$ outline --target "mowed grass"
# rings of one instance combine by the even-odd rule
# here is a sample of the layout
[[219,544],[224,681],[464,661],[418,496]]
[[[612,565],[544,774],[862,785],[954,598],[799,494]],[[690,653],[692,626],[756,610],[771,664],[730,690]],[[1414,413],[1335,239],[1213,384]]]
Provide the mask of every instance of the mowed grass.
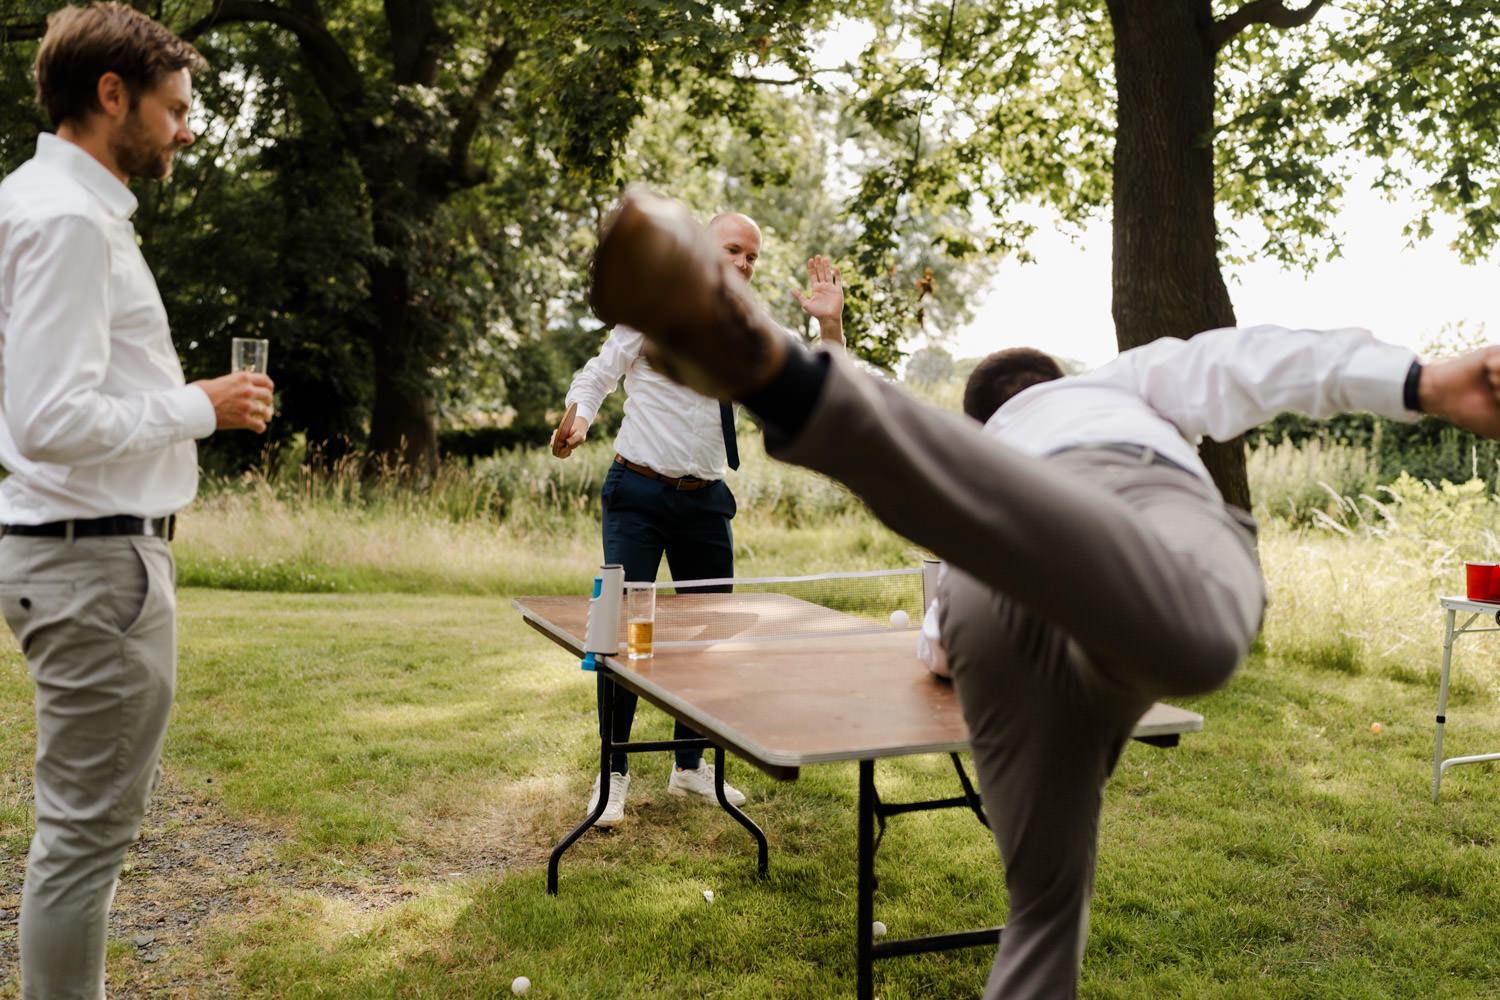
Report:
[[[752,839],[720,811],[666,794],[667,754],[637,756],[625,825],[588,834],[564,856],[560,895],[545,893],[546,853],[580,819],[596,762],[593,676],[522,622],[507,598],[518,593],[581,592],[597,563],[597,526],[583,513],[562,514],[544,530],[365,509],[347,517],[274,499],[205,505],[186,520],[178,550],[186,578],[215,561],[242,575],[322,544],[314,570],[348,573],[334,592],[182,588],[178,698],[166,746],[166,780],[143,845],[128,858],[119,898],[128,903],[176,873],[159,848],[196,839],[200,821],[244,847],[227,863],[204,867],[191,895],[160,893],[163,922],[149,951],[117,929],[110,950],[110,991],[121,998],[497,998],[525,974],[536,998],[802,998],[854,995],[856,767],[808,767],[796,782],[778,783],[731,757],[728,771],[771,841],[770,875],[757,877]],[[1132,743],[1108,786],[1083,997],[1492,997],[1500,995],[1500,771],[1488,763],[1449,771],[1438,804],[1429,800],[1441,626],[1435,595],[1460,589],[1462,552],[1424,517],[1400,530],[1297,531],[1268,524],[1261,547],[1274,594],[1264,636],[1235,680],[1214,695],[1178,702],[1205,714],[1205,729],[1169,751]],[[876,916],[898,937],[1004,922],[1005,896],[994,842],[970,813],[954,810],[894,817],[877,859]],[[791,526],[754,507],[736,523],[741,575],[911,564],[921,553],[856,511]],[[18,650],[0,637],[0,956],[14,953],[16,895],[30,831],[31,691]],[[1445,753],[1500,751],[1493,638],[1459,640]],[[969,998],[980,994],[992,953],[982,948],[877,962],[876,994],[885,1000]],[[891,801],[956,794],[951,763],[941,755],[878,764],[881,793]],[[636,734],[666,738],[670,721],[643,707]],[[0,968],[0,999],[19,996],[14,969]],[[206,912],[193,934],[173,930],[178,915]]]
[[[523,973],[539,997],[793,997],[853,995],[855,771],[851,765],[808,768],[797,782],[777,783],[731,759],[731,772],[771,840],[771,875],[756,877],[752,841],[722,813],[666,795],[664,755],[638,757],[627,825],[588,835],[564,857],[561,895],[545,894],[545,853],[580,817],[594,758],[592,680],[498,599],[401,595],[275,595],[192,589],[182,592],[182,671],[166,761],[174,783],[206,793],[226,815],[272,832],[271,864],[224,887],[243,902],[219,917],[205,941],[171,946],[159,962],[142,964],[131,947],[115,949],[111,980],[138,985],[229,970],[234,994],[247,997],[496,997]],[[1109,787],[1083,994],[1096,997],[1487,997],[1500,988],[1499,777],[1487,764],[1450,771],[1439,804],[1428,801],[1434,692],[1424,684],[1287,663],[1260,651],[1226,690],[1187,704],[1206,715],[1206,730],[1171,751],[1132,744]],[[878,859],[877,916],[900,936],[1003,921],[1004,897],[994,846],[972,815],[956,811],[895,817]],[[4,865],[20,865],[28,832],[29,692],[14,651],[4,671]],[[987,948],[878,963],[878,994],[886,998],[975,997],[989,963]],[[946,757],[881,763],[878,778],[888,799],[955,793]],[[1450,712],[1449,752],[1500,747],[1500,711],[1472,694]],[[665,737],[666,719],[645,709],[641,731]],[[395,883],[400,901],[380,907],[361,902]]]

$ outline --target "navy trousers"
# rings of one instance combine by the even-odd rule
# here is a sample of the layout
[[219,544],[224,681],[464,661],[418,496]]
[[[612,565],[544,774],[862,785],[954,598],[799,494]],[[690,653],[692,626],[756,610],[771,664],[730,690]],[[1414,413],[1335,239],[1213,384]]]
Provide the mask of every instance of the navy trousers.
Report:
[[[610,468],[602,489],[603,514],[602,521],[604,561],[621,564],[627,581],[655,581],[664,554],[673,580],[693,580],[730,577],[733,573],[733,536],[730,522],[736,512],[735,499],[724,481],[694,491],[681,491],[615,463]],[[629,741],[638,699],[635,695],[617,687],[610,727],[612,738],[616,743]],[[676,764],[692,770],[702,762],[700,749],[678,751]],[[615,753],[610,769],[628,774],[628,754]],[[679,721],[674,728],[673,739],[692,739],[699,735]],[[730,591],[730,585],[703,588],[701,592]],[[603,677],[599,681],[599,710],[603,713]]]

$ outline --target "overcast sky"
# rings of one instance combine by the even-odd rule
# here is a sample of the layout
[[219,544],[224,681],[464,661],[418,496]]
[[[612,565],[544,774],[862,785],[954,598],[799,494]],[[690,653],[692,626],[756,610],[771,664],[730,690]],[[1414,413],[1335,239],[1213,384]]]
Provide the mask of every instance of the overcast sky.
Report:
[[[1424,337],[1458,321],[1484,326],[1492,339],[1500,337],[1500,254],[1477,266],[1463,266],[1447,245],[1451,237],[1440,234],[1407,250],[1400,232],[1410,206],[1391,205],[1372,195],[1356,198],[1338,221],[1345,236],[1344,256],[1307,274],[1287,272],[1277,263],[1259,263],[1226,273],[1239,326],[1267,323],[1318,328],[1362,325],[1383,339],[1420,349]],[[1110,232],[1107,223],[1093,226],[1076,245],[1050,231],[1039,232],[1033,247],[1037,264],[1002,263],[989,295],[973,322],[945,346],[957,357],[976,357],[1007,346],[1036,346],[1096,367],[1116,354],[1110,303]]]

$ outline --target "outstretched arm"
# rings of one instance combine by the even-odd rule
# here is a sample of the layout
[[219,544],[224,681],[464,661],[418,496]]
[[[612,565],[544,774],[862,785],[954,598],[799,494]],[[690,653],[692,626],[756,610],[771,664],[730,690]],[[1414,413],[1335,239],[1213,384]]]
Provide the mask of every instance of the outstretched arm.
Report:
[[808,261],[809,287],[806,293],[793,288],[792,293],[804,310],[818,321],[820,330],[820,339],[824,344],[842,346],[845,342],[842,324],[842,316],[844,296],[840,273],[827,258],[818,255]]
[[1500,345],[1490,345],[1455,357],[1424,364],[1420,370],[1417,392],[1422,411],[1444,418],[1462,428],[1489,438],[1500,438]]

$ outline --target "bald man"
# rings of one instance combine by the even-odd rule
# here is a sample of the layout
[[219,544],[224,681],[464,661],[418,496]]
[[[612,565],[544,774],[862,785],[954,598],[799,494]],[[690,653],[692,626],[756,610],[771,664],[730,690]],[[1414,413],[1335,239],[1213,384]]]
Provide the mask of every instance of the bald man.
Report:
[[[721,579],[733,576],[733,541],[731,523],[737,505],[725,481],[726,469],[738,467],[731,408],[660,375],[645,359],[642,334],[621,324],[613,328],[599,353],[575,375],[564,404],[579,406],[572,426],[553,441],[553,454],[566,459],[582,442],[603,401],[623,377],[626,394],[623,422],[615,441],[615,455],[602,488],[604,562],[623,565],[626,580],[654,581],[664,554],[673,580]],[[823,345],[843,346],[843,291],[839,271],[820,255],[808,260],[809,289],[792,293],[804,310],[817,320]],[[709,222],[708,234],[732,269],[748,283],[754,275],[763,242],[759,225],[743,213],[727,212]],[[713,768],[696,748],[678,750],[667,788],[671,793],[716,801]],[[630,778],[628,755],[615,753],[606,804],[594,824],[609,827],[621,822]],[[609,725],[614,743],[629,741],[637,702],[636,695],[617,688]],[[596,776],[588,807],[589,815],[597,809],[601,784]],[[678,721],[673,739],[695,739],[697,734]],[[743,793],[725,784],[726,798],[736,806],[744,801]],[[599,708],[604,713],[604,678],[599,679]]]

